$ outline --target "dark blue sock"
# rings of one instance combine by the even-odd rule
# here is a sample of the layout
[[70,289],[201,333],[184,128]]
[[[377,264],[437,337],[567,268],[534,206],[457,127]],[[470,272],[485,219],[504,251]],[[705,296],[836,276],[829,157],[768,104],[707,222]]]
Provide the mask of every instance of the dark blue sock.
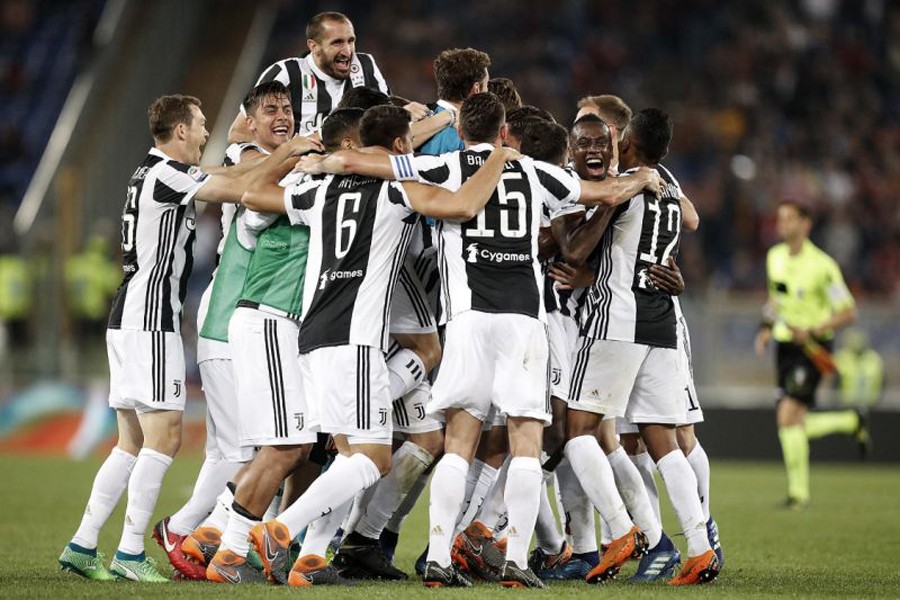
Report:
[[593,567],[599,565],[599,555],[597,551],[591,551],[593,552],[581,553],[576,553],[572,555],[572,560],[580,560],[589,564]]
[[136,561],[141,562],[146,559],[145,552],[142,552],[138,554],[131,554],[127,553],[117,550],[115,554],[115,558],[119,560],[132,561]]
[[97,556],[97,548],[86,548],[78,545],[73,542],[68,543],[68,547],[77,552],[95,557]]

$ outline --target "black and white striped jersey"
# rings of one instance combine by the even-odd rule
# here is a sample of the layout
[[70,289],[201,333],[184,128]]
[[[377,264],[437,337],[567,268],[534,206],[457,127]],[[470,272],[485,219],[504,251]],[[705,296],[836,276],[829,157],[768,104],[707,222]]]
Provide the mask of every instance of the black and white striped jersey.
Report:
[[303,320],[300,331],[299,349],[302,354],[323,347],[352,344],[388,350],[391,297],[405,259],[410,240],[416,231],[419,215],[413,212],[405,192],[399,183],[351,175],[339,175],[306,181],[285,189],[285,207],[292,224],[307,224],[310,228],[310,243],[303,297]]
[[664,264],[670,256],[675,258],[679,248],[682,214],[680,203],[681,190],[679,184],[667,169],[659,165],[657,170],[666,183],[659,198],[643,192],[618,207],[607,231],[598,246],[599,261],[596,280],[581,308],[579,319],[582,335],[586,337],[632,342],[658,347],[677,348],[676,319],[672,296],[653,287],[648,278],[648,268],[653,264]]
[[277,62],[265,69],[256,84],[277,80],[290,89],[296,132],[305,135],[319,128],[325,117],[337,107],[345,90],[351,87],[371,87],[390,95],[390,88],[371,55],[357,52],[352,58],[349,78],[345,80],[335,79],[321,71],[315,64],[311,56],[287,58]]
[[209,178],[197,167],[181,163],[152,147],[146,158],[130,178],[122,219],[122,247],[124,278],[113,299],[108,328],[179,332],[182,307],[192,266],[196,216],[193,197]]
[[[474,218],[465,222],[443,220],[437,222],[442,311],[449,318],[468,310],[496,313],[517,313],[545,320],[543,297],[544,278],[538,258],[538,236],[543,206],[547,204],[551,218],[572,212],[583,211],[583,207],[575,203],[580,195],[579,181],[560,168],[526,158],[506,164],[499,183],[484,209]],[[398,178],[416,176],[420,181],[455,191],[478,170],[493,149],[490,144],[479,144],[465,150],[434,156],[392,156],[394,171]]]

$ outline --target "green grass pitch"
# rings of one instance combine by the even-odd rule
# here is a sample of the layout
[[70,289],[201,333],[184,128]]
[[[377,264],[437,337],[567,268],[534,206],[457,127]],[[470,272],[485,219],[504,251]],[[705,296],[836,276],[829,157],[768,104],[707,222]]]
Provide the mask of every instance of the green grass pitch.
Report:
[[[838,597],[845,598],[900,597],[900,466],[840,465],[814,465],[812,470],[813,504],[804,511],[794,512],[776,508],[784,493],[783,469],[776,463],[714,462],[712,503],[726,554],[726,567],[718,582],[701,588],[675,589],[660,585],[630,585],[624,580],[634,571],[634,563],[626,567],[617,580],[598,588],[575,582],[551,584],[547,590],[504,590],[497,585],[480,585],[472,590],[426,590],[415,578],[403,584],[369,584],[352,587],[297,590],[257,585],[227,589],[205,583],[137,584],[125,582],[91,583],[58,569],[56,558],[77,526],[99,459],[78,463],[60,459],[0,456],[3,490],[0,494],[0,598],[248,598],[295,597],[299,594],[320,598],[493,598],[495,594],[522,594],[549,598],[564,594],[570,598],[745,597]],[[192,456],[178,458],[166,477],[155,519],[173,512],[187,498],[201,458]],[[423,500],[406,523],[397,555],[397,565],[411,573],[414,560],[426,543],[427,505]],[[100,549],[111,557],[120,533],[124,499],[101,537]],[[668,532],[676,531],[674,517],[664,496],[664,521]],[[164,563],[164,555],[148,536],[147,551]],[[674,541],[684,550],[684,538],[677,536]]]

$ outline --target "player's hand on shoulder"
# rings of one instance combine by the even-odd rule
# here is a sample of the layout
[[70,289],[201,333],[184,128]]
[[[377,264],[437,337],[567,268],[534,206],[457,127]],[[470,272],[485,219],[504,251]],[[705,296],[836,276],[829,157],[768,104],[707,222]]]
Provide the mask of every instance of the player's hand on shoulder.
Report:
[[424,104],[417,102],[410,102],[403,107],[410,115],[412,121],[416,122],[428,117],[432,114],[430,109]]
[[517,150],[513,148],[505,146],[501,146],[494,150],[494,152],[501,152],[504,157],[504,162],[508,162],[522,159],[523,155]]
[[300,172],[315,175],[321,174],[325,172],[324,167],[324,160],[326,156],[322,154],[310,153],[301,156],[294,168],[294,172]]
[[665,183],[662,178],[656,170],[645,166],[641,166],[635,171],[633,175],[639,178],[643,181],[644,185],[643,187],[653,193],[654,195],[659,196]]
[[320,141],[314,138],[297,135],[288,142],[290,145],[290,156],[301,156],[311,152],[324,152],[324,147]]

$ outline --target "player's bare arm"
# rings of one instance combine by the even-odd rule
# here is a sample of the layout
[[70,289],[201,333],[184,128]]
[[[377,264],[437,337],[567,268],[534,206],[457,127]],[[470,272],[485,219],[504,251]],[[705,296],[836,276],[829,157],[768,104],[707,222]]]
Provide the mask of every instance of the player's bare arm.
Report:
[[557,282],[557,288],[566,290],[571,289],[585,288],[591,286],[594,282],[596,278],[595,270],[588,265],[585,264],[578,267],[574,267],[563,262],[559,262],[552,264],[548,270],[548,275]]
[[342,174],[352,173],[364,176],[386,179],[394,179],[394,174],[388,155],[378,151],[369,151],[365,148],[359,149],[347,149],[334,152],[323,159],[316,157],[305,157],[298,162],[296,170],[311,174],[321,174],[325,173]]
[[583,219],[583,214],[579,213],[560,216],[550,221],[554,237],[557,241],[566,263],[574,267],[583,265],[604,234],[609,224],[615,209],[611,207],[601,206],[587,219]]
[[682,194],[679,199],[682,212],[682,221],[683,227],[689,231],[695,231],[699,228],[700,218],[698,213],[695,207],[688,197]]
[[587,206],[596,206],[600,205],[615,206],[624,202],[646,189],[658,196],[664,182],[656,170],[648,167],[642,166],[632,173],[600,181],[581,181],[582,190],[579,202]]
[[414,209],[421,214],[435,218],[465,221],[474,218],[485,206],[496,189],[503,171],[504,165],[507,161],[522,158],[518,152],[510,148],[498,147],[493,150],[485,162],[472,177],[468,179],[458,191],[453,192],[440,188],[412,182],[404,182],[403,186]]
[[275,186],[294,167],[299,156],[305,153],[321,149],[321,145],[307,138],[298,136],[281,146],[258,164],[250,168],[245,167],[244,162],[232,167],[227,167],[222,174],[213,175],[210,181],[203,186],[197,193],[196,197],[201,200],[212,202],[239,203],[250,186],[258,180],[269,180],[276,175]]
[[455,119],[451,112],[446,110],[414,122],[410,124],[410,128],[412,135],[414,148],[418,148],[439,132],[448,126],[454,123]]

